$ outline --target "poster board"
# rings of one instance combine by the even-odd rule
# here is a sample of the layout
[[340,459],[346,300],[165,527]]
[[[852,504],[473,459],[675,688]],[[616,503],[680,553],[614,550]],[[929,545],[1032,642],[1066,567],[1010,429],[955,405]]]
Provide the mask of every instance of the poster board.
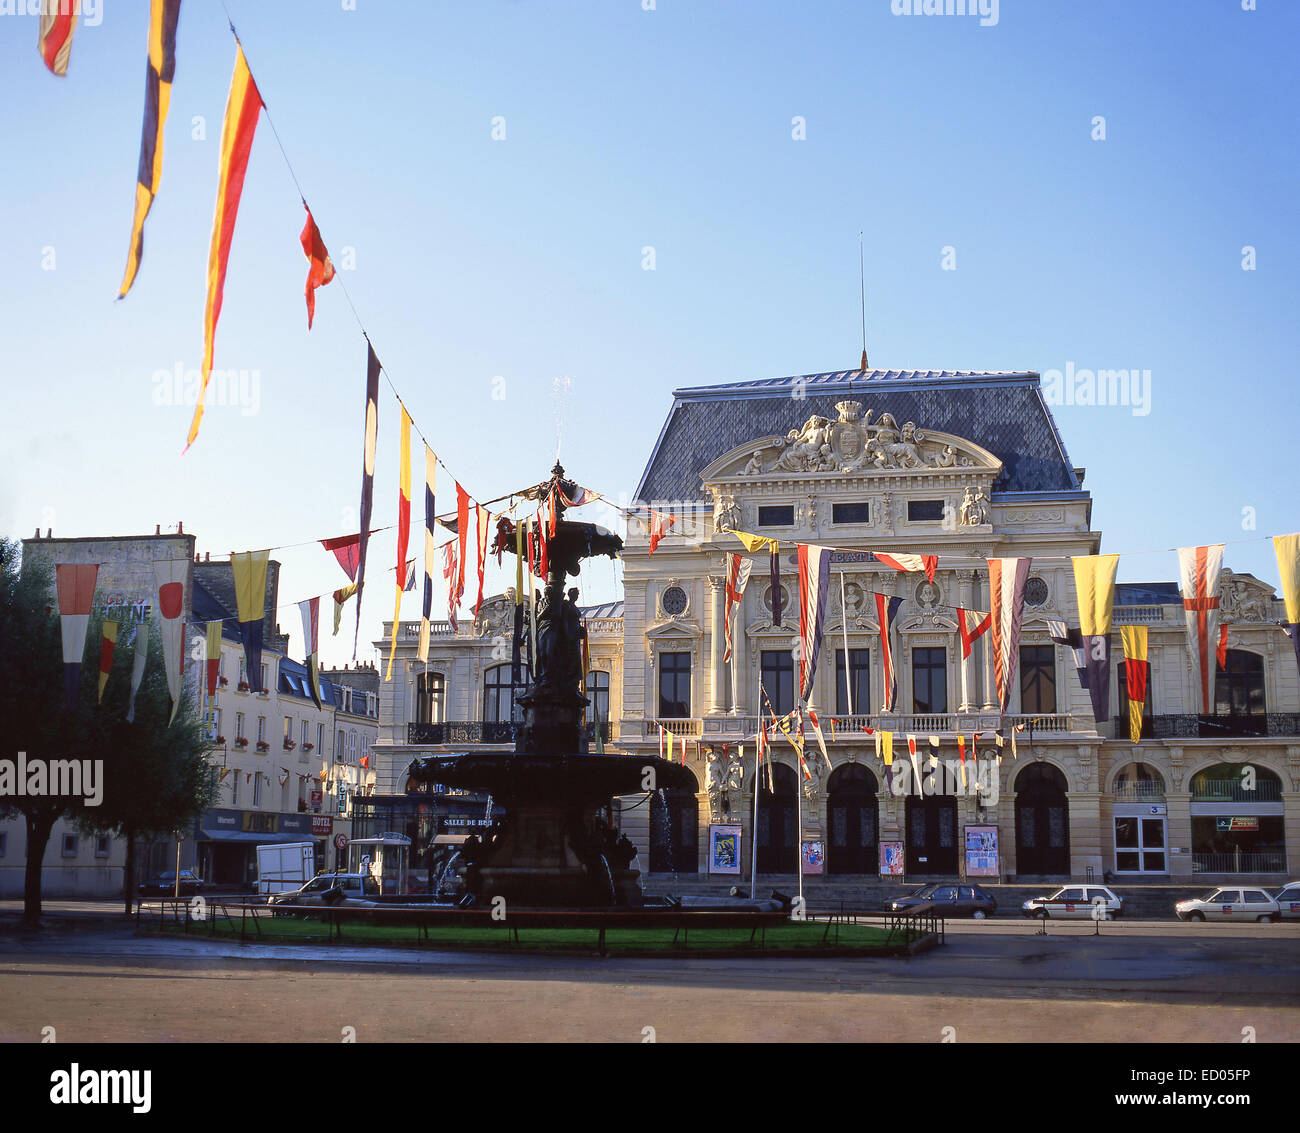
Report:
[[820,841],[804,841],[801,846],[801,870],[804,875],[822,875],[825,870],[825,861],[824,844]]
[[738,875],[741,871],[741,827],[737,825],[709,825],[709,842],[708,873],[713,874],[723,874]]
[[905,870],[904,845],[900,840],[891,842],[881,842],[879,846],[879,872],[881,876],[903,876]]
[[965,877],[999,877],[999,861],[998,827],[989,825],[969,825],[964,827]]

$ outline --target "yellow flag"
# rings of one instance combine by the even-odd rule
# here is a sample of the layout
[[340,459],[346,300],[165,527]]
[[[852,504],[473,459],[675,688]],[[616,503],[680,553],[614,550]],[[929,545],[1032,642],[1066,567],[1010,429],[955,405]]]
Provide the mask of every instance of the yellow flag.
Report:
[[1106,635],[1110,633],[1117,567],[1119,554],[1074,557],[1072,561],[1074,572],[1080,623],[1080,633],[1085,636]]
[[1137,743],[1141,736],[1143,710],[1147,695],[1148,627],[1144,625],[1120,626],[1121,637],[1125,659],[1126,689],[1129,705],[1129,729],[1131,742]]
[[737,537],[745,547],[751,553],[763,550],[769,550],[776,553],[780,548],[777,540],[732,529],[729,533]]
[[881,731],[879,734],[881,738],[881,746],[882,754],[885,766],[892,766],[893,758],[893,741],[894,735],[892,731]]
[[1300,623],[1300,533],[1273,537],[1273,541],[1277,560],[1285,605],[1287,622],[1291,624]]

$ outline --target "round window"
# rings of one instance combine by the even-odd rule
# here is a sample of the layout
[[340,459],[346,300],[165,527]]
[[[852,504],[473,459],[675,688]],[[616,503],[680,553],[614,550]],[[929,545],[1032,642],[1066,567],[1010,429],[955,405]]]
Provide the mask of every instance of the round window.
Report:
[[687,597],[683,587],[673,585],[664,590],[661,601],[663,611],[670,616],[678,616],[685,612],[687,605]]
[[1049,595],[1047,583],[1041,577],[1031,577],[1026,582],[1024,595],[1026,604],[1039,608],[1047,602]]

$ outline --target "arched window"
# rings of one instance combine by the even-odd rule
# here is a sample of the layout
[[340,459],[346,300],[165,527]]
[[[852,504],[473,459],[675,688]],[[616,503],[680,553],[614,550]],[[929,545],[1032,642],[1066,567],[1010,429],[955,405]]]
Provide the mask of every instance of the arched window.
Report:
[[1267,712],[1266,703],[1263,659],[1261,655],[1240,650],[1228,649],[1226,653],[1226,664],[1218,670],[1215,680],[1215,715],[1238,716],[1262,716]]
[[[507,663],[488,667],[484,672],[483,722],[488,723],[508,723],[513,719],[514,696],[515,690],[511,683],[511,665]],[[526,689],[530,679],[527,666],[521,666],[521,683],[517,691],[522,694]]]
[[443,723],[445,716],[445,679],[443,674],[438,672],[419,673],[416,683],[416,723]]
[[584,722],[590,724],[596,722],[604,724],[609,722],[609,674],[601,671],[592,671],[587,676],[585,686],[585,694],[590,702],[585,709]]

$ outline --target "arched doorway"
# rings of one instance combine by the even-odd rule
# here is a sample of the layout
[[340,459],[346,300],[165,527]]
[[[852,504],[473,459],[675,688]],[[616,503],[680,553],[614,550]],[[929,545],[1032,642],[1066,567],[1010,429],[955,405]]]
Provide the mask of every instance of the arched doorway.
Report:
[[955,874],[957,870],[957,810],[955,797],[946,793],[923,796],[909,794],[905,802],[906,856],[905,869],[910,874]]
[[865,766],[846,763],[834,771],[829,780],[827,809],[829,830],[827,868],[830,874],[876,874],[878,869],[877,852],[877,784],[874,776]]
[[761,776],[758,807],[757,852],[759,873],[793,873],[796,867],[797,835],[796,797],[797,783],[795,772],[785,764],[773,763],[771,768],[774,791],[768,791],[766,772]]
[[650,795],[649,834],[649,872],[654,873],[698,873],[698,856],[699,822],[697,788],[660,789]]
[[1016,805],[1016,839],[1017,875],[1064,875],[1069,873],[1069,817],[1066,779],[1058,769],[1048,763],[1036,763],[1024,769],[1015,779]]

